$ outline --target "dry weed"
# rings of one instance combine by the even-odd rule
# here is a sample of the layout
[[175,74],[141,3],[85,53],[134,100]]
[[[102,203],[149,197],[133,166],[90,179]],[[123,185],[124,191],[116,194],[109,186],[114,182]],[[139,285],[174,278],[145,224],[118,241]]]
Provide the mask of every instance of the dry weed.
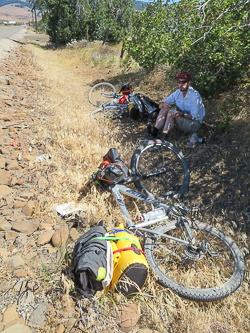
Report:
[[[31,61],[35,71],[37,90],[37,95],[34,99],[34,113],[43,121],[36,135],[40,143],[51,156],[47,176],[50,183],[49,192],[40,197],[40,209],[49,214],[53,211],[56,204],[72,201],[79,201],[84,204],[87,227],[96,225],[102,218],[109,227],[124,221],[109,192],[101,193],[94,185],[86,189],[82,195],[83,186],[95,171],[110,147],[117,148],[123,160],[129,164],[132,154],[140,139],[140,125],[130,123],[127,128],[122,121],[113,122],[106,120],[98,121],[89,117],[94,108],[88,101],[88,91],[93,84],[103,79],[115,84],[125,82],[121,79],[127,79],[129,74],[122,72],[118,49],[110,53],[92,45],[91,47],[73,47],[55,50],[30,46],[25,48],[27,63]],[[136,301],[140,303],[141,317],[134,331],[147,327],[158,332],[215,332],[246,332],[250,330],[249,306],[250,302],[249,285],[249,271],[246,278],[239,290],[229,297],[221,301],[208,304],[196,303],[182,299],[170,291],[163,288],[156,283],[154,276],[150,275],[144,288],[133,300],[128,300],[120,294],[109,292],[98,292],[92,302],[81,297],[77,292],[73,293],[76,304],[75,315],[70,332],[121,332],[117,322],[117,305]],[[143,88],[141,92],[151,96],[160,101],[174,87],[164,82],[164,70],[160,69],[150,76],[146,76],[144,71],[138,68],[130,71],[131,79],[135,78],[135,85],[137,89]],[[197,179],[200,194],[195,195],[192,191],[188,200],[197,204],[199,200],[208,208],[204,215],[206,222],[222,227],[222,219],[215,214],[216,200],[212,206],[215,210],[211,211],[210,200],[207,206],[205,201],[208,197],[215,200],[212,188],[214,173],[204,173],[202,168],[193,174],[192,179]],[[223,227],[243,248],[247,243],[247,234],[232,228],[231,224],[223,223]],[[221,149],[213,146],[204,157],[204,169],[215,154],[223,156]],[[128,206],[133,216],[137,216],[141,206],[128,201]],[[225,170],[221,158],[218,158],[213,170]],[[132,126],[137,126],[137,138],[128,139]],[[71,285],[64,279],[62,288],[69,290]],[[194,154],[190,158],[194,165],[198,158]],[[217,104],[213,104],[212,109],[216,113]],[[53,299],[57,298],[56,291]],[[55,319],[51,319],[52,326]]]

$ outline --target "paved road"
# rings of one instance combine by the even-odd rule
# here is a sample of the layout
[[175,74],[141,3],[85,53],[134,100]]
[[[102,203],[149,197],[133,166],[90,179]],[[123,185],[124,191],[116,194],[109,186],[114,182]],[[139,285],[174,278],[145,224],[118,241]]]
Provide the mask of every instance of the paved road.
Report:
[[22,26],[11,26],[9,27],[1,27],[0,30],[0,59],[5,59],[8,55],[9,51],[18,45],[18,41],[23,37],[26,32],[26,28]]

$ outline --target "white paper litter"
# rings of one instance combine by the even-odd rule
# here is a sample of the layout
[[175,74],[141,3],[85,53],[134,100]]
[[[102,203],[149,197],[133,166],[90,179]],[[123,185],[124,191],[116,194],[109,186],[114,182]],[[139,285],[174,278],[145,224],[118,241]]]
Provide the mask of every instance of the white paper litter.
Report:
[[73,214],[84,210],[84,206],[80,204],[77,204],[73,202],[69,202],[60,205],[55,208],[58,214],[62,215],[60,216],[65,216]]

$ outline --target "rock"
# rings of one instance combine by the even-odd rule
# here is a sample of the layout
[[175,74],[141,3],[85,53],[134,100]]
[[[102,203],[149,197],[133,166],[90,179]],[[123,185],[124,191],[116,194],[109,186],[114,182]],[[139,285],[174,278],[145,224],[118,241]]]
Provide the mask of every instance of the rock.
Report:
[[4,236],[6,241],[11,240],[13,240],[13,242],[18,235],[17,232],[10,230],[11,231],[6,231],[5,236]]
[[60,324],[57,329],[57,333],[64,333],[65,329],[64,325],[62,324]]
[[3,319],[2,321],[4,325],[5,325],[13,320],[18,319],[19,317],[17,312],[16,307],[15,305],[9,305],[5,310],[3,313]]
[[2,280],[1,279],[0,288],[0,292],[4,293],[8,291],[13,288],[13,283],[12,281]]
[[49,183],[47,179],[44,177],[40,177],[38,181],[38,187],[41,192],[48,188],[49,187]]
[[128,304],[122,304],[118,305],[118,311],[119,325],[121,328],[123,332],[128,332],[135,326],[138,321],[140,317],[140,310],[138,304],[136,303],[132,304],[130,303]]
[[75,229],[77,228],[71,228],[70,231],[70,237],[71,237],[73,241],[75,241],[79,238],[79,234],[77,230]]
[[0,151],[1,154],[10,154],[10,151],[6,148],[1,148]]
[[13,207],[15,209],[22,208],[28,203],[25,201],[19,201],[15,202],[15,203]]
[[31,162],[36,162],[36,156],[30,155],[31,154],[27,154],[22,157],[24,158],[22,159],[27,160]]
[[0,169],[4,169],[6,165],[6,159],[4,157],[0,157]]
[[19,297],[20,304],[20,308],[25,307],[26,307],[31,304],[34,303],[35,299],[35,297],[32,291],[28,290],[21,294],[20,299]]
[[23,221],[18,221],[13,224],[12,226],[12,230],[13,230],[24,233],[28,236],[30,236],[33,232],[37,230],[39,226],[39,221],[37,220],[21,220]]
[[[4,115],[0,115],[0,120],[7,121],[11,121],[14,119],[12,117],[7,114],[2,114]],[[5,103],[7,104],[6,101]]]
[[21,324],[17,324],[15,325],[10,327],[4,330],[2,333],[32,333],[32,330],[27,326]]
[[20,197],[25,199],[29,199],[28,200],[32,198],[34,196],[34,192],[28,191],[30,192],[24,192],[20,194]]
[[35,209],[36,205],[36,201],[30,200],[32,201],[28,201],[28,203],[24,206],[22,210],[23,214],[27,216],[31,216],[33,213]]
[[44,302],[40,304],[39,304],[37,308],[32,312],[29,318],[29,322],[33,325],[37,325],[41,327],[45,326],[46,322],[46,313],[47,313],[49,308],[49,304]]
[[21,168],[18,163],[17,161],[14,161],[12,162],[7,166],[8,170],[20,170]]
[[5,248],[0,248],[0,258],[1,258],[5,259],[8,255],[8,250]]
[[39,226],[39,230],[42,231],[47,230],[51,230],[52,229],[52,225],[49,223],[41,222]]
[[21,234],[17,236],[15,240],[14,245],[23,247],[24,246],[25,246],[28,240],[28,238],[26,234],[25,233],[21,233]]
[[7,258],[6,263],[9,267],[15,269],[17,268],[25,265],[25,263],[23,259],[20,255],[15,255],[11,257],[9,257]]
[[1,176],[0,177],[0,184],[3,185],[12,185],[11,182],[11,180],[7,177],[3,175]]
[[13,271],[12,276],[13,278],[17,278],[18,279],[27,277],[28,273],[26,270],[20,269],[16,269],[18,270]]
[[52,238],[52,244],[54,247],[65,246],[69,235],[69,231],[67,225],[61,225],[55,232]]
[[37,244],[41,246],[46,244],[50,242],[51,239],[55,232],[54,230],[48,230],[44,232],[43,232],[38,238],[36,242]]
[[11,193],[12,193],[12,189],[9,187],[5,185],[0,185],[0,199],[1,199],[7,196]]
[[25,322],[23,318],[18,318],[16,319],[15,319],[11,321],[4,326],[5,330],[8,328],[13,326],[19,324],[25,325]]
[[12,230],[11,229],[11,224],[5,220],[6,221],[1,221],[0,219],[0,231]]

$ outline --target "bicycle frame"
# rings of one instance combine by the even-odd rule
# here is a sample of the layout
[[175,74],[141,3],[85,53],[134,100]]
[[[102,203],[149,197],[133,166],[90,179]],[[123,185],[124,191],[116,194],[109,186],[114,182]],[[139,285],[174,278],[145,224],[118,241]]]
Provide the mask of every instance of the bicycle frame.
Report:
[[[190,241],[193,246],[195,243],[195,239],[189,227],[189,223],[184,216],[177,216],[171,211],[171,207],[157,201],[153,199],[146,197],[139,193],[123,185],[117,184],[110,188],[120,208],[126,219],[128,225],[128,229],[132,229],[136,231],[142,236],[141,232],[154,234],[156,236],[162,236],[170,239],[182,244],[190,245]],[[149,204],[152,204],[157,207],[162,207],[170,214],[163,217],[157,218],[146,221],[141,223],[133,224],[133,223],[126,207],[123,199],[121,193],[122,193],[131,197],[137,199],[144,201]],[[189,236],[190,240],[191,241],[176,238],[169,235],[163,234],[153,230],[144,228],[150,226],[169,219],[169,215],[171,215],[177,217],[181,219]],[[184,229],[182,233],[185,233]],[[185,239],[187,239],[185,234]]]

